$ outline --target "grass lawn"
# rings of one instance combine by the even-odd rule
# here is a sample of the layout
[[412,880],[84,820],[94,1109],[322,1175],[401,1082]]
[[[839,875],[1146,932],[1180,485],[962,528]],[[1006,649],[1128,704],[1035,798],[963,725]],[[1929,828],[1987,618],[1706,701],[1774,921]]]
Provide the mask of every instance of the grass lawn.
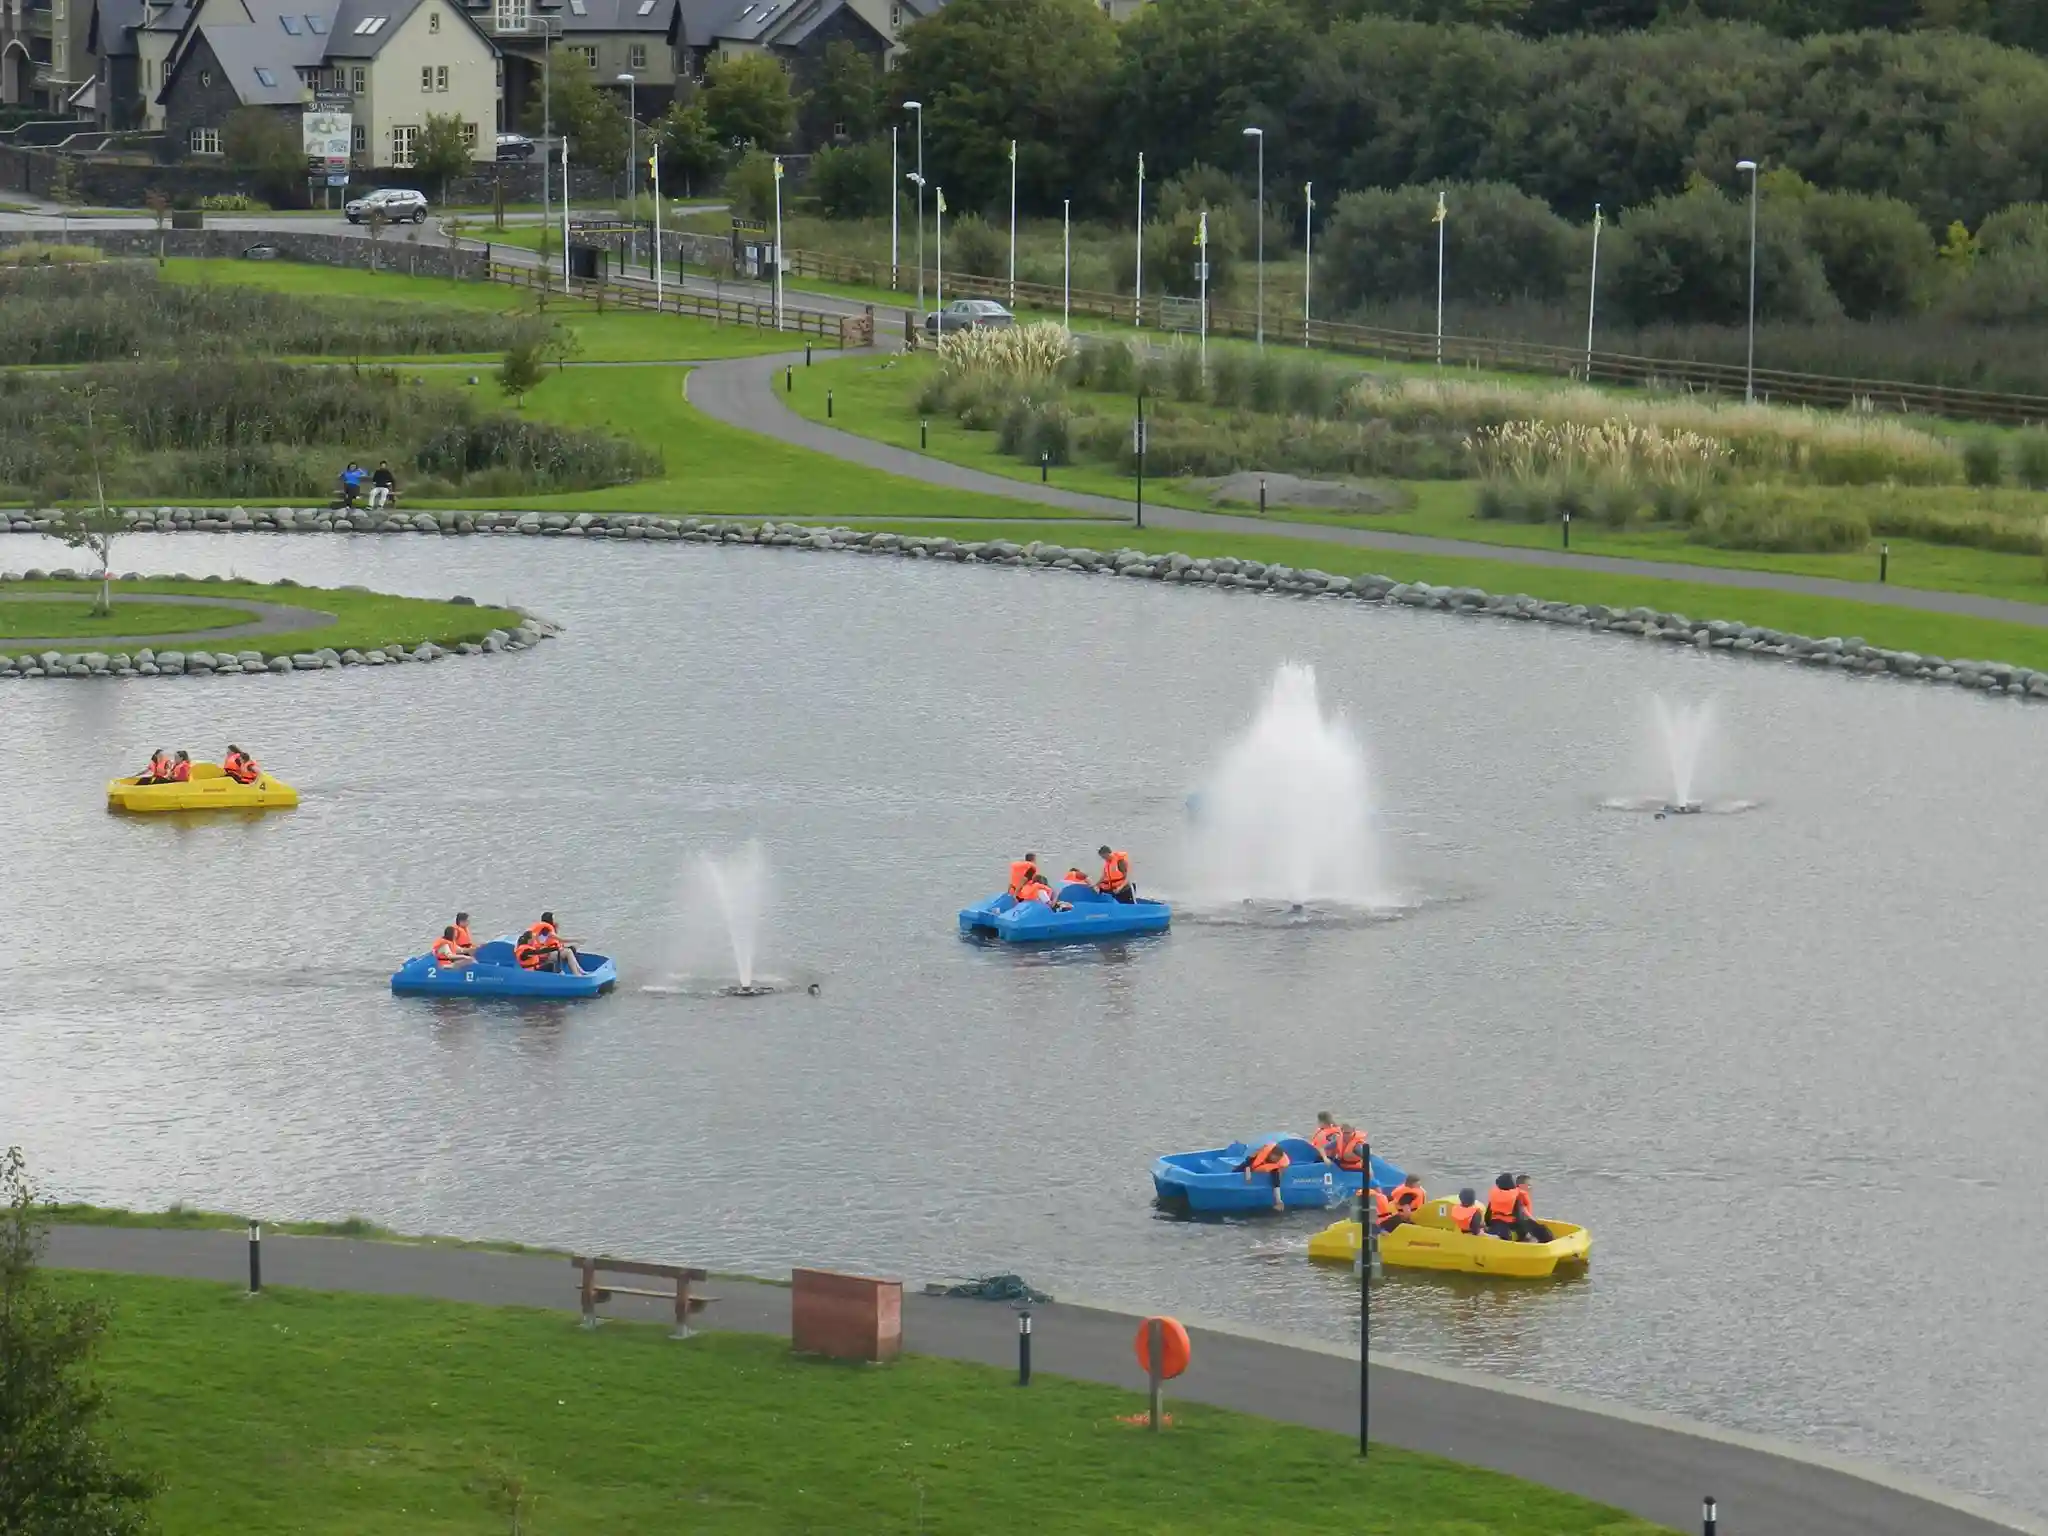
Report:
[[651,367],[559,370],[526,397],[525,412],[564,425],[604,430],[648,444],[663,453],[664,477],[607,489],[516,499],[519,507],[569,511],[644,512],[748,518],[778,518],[796,516],[928,518],[1012,518],[1017,507],[1003,498],[956,492],[829,459],[715,421],[691,408],[685,396],[685,370]]
[[[39,1217],[57,1225],[178,1230],[246,1230],[251,1217],[177,1205],[161,1211],[141,1211],[79,1203],[55,1202],[37,1207]],[[264,1219],[261,1226],[266,1233],[300,1236],[346,1238],[486,1251],[566,1256],[566,1250],[538,1247],[507,1241],[494,1241],[400,1234],[357,1215],[337,1221],[281,1221]]]
[[783,1340],[717,1333],[673,1342],[662,1328],[614,1323],[588,1334],[567,1314],[272,1289],[254,1302],[227,1286],[191,1281],[60,1272],[57,1285],[111,1302],[115,1320],[100,1365],[119,1453],[164,1478],[156,1513],[167,1536],[220,1531],[338,1533],[893,1532],[1322,1533],[1338,1508],[1348,1530],[1417,1536],[1651,1536],[1658,1528],[1586,1501],[1455,1464],[1383,1448],[1362,1465],[1350,1440],[1178,1402],[1171,1431],[1156,1438],[1118,1418],[1142,1410],[1142,1394],[1044,1377],[1020,1392],[1003,1371],[915,1357],[881,1368],[797,1360]]
[[193,633],[252,622],[257,615],[247,610],[190,607],[142,601],[117,604],[113,614],[92,614],[90,603],[76,600],[0,596],[0,643],[16,637],[39,637],[89,639],[104,635]]
[[[497,314],[535,314],[531,291],[494,283],[411,277],[398,272],[371,272],[287,262],[179,259],[168,262],[164,275],[173,281],[232,283],[315,297],[363,297],[488,310]],[[555,298],[548,303],[547,316],[561,319],[579,338],[578,360],[590,362],[639,362],[710,359],[790,350],[790,338],[771,331],[690,317],[615,310],[599,313],[593,303]],[[403,265],[403,247],[387,244],[386,256],[395,265]]]
[[[332,623],[296,631],[241,637],[221,643],[237,651],[255,650],[269,657],[316,649],[369,649],[395,643],[415,646],[428,641],[445,646],[480,640],[493,628],[509,629],[520,621],[510,610],[372,593],[233,581],[181,581],[149,577],[141,581],[116,583],[113,626],[100,634],[135,634],[154,631],[128,621],[165,610],[146,601],[149,594],[172,593],[291,605],[334,616]],[[97,592],[95,582],[7,583],[8,593],[33,590]],[[186,620],[195,610],[173,607],[169,610]],[[207,623],[218,626],[212,610],[207,611]],[[0,618],[13,603],[0,603]]]
[[1403,580],[1478,587],[1491,592],[1531,594],[1549,600],[1625,607],[1646,606],[1699,618],[1722,618],[1819,637],[1860,637],[1870,644],[1952,658],[1972,657],[2048,669],[2048,628],[1878,606],[1852,601],[1566,569],[1532,568],[1481,558],[1428,556],[1321,543],[1275,531],[1271,536],[1146,529],[1086,522],[1022,521],[969,534],[943,524],[892,521],[868,526],[929,536],[992,537],[1103,549],[1128,547],[1157,552],[1180,551],[1196,557],[1234,556],[1345,575],[1377,573]]

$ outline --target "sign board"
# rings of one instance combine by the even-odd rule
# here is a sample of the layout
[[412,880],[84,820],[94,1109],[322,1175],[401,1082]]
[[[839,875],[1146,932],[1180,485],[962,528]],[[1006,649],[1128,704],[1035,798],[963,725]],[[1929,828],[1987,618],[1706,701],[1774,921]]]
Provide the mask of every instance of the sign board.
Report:
[[735,216],[731,221],[732,230],[736,233],[749,233],[765,235],[769,230],[766,221],[744,219]]
[[1201,328],[1202,312],[1201,301],[1197,299],[1163,296],[1159,301],[1160,324],[1163,329],[1176,332],[1194,332]]
[[1144,455],[1147,449],[1147,423],[1141,419],[1134,421],[1132,436],[1133,449],[1134,453],[1140,456]]
[[350,163],[353,135],[352,98],[317,98],[315,104],[302,113],[302,136],[303,148],[309,164],[322,168],[331,174],[346,170]]
[[325,179],[327,187],[345,187],[349,181],[349,174],[345,171],[328,173]]

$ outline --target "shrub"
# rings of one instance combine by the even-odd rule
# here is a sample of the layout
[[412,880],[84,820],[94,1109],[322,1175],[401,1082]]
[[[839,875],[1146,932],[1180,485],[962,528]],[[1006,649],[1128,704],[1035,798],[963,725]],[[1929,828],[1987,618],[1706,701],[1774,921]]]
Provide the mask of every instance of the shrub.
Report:
[[2029,428],[2017,434],[2014,445],[2014,475],[2019,484],[2030,490],[2048,490],[2048,430]]
[[1819,262],[1829,288],[1845,315],[1855,320],[1897,316],[1911,311],[1925,298],[1934,279],[1935,251],[1931,236],[1912,207],[1900,199],[1849,192],[1811,194],[1799,203],[1800,228],[1806,243]]
[[760,222],[773,218],[775,203],[774,157],[766,151],[756,148],[748,150],[726,175],[724,191],[734,214]]
[[875,141],[861,144],[820,149],[812,156],[806,189],[817,197],[822,210],[829,218],[848,219],[887,213],[890,189],[890,158],[887,144]]
[[[1668,321],[1730,325],[1746,323],[1750,286],[1750,215],[1748,205],[1704,184],[1679,196],[1662,198],[1629,212],[1618,227],[1612,278],[1602,284],[1616,308],[1635,322]],[[1756,289],[1760,316],[1807,322],[1839,313],[1819,260],[1805,243],[1797,206],[1773,200],[1762,207],[1757,230]]]
[[1971,486],[1981,488],[1994,487],[2002,483],[2004,466],[2001,447],[1996,439],[1983,435],[1973,435],[1965,440],[1962,449],[1962,461],[1965,480]]
[[1759,499],[1732,502],[1708,508],[1696,523],[1691,536],[1695,541],[1713,546],[1771,552],[1854,552],[1867,546],[1871,530],[1862,512],[1844,507],[1787,505]]
[[1285,366],[1277,355],[1262,349],[1252,358],[1248,380],[1248,403],[1253,410],[1263,413],[1276,413],[1285,409],[1287,402],[1287,382]]
[[1295,359],[1286,366],[1285,407],[1296,414],[1318,419],[1330,419],[1340,414],[1349,382],[1349,377],[1309,359]]
[[[1590,237],[1575,230],[1540,201],[1508,185],[1455,183],[1444,190],[1448,214],[1443,230],[1445,295],[1448,299],[1499,302],[1517,298],[1558,299],[1578,282]],[[1437,279],[1436,190],[1414,186],[1347,193],[1338,198],[1327,230],[1318,232],[1316,292],[1339,311],[1390,297],[1435,295]]]
[[1168,351],[1165,370],[1170,393],[1179,401],[1193,403],[1203,399],[1206,392],[1206,382],[1201,354],[1198,348],[1180,340]]
[[1072,338],[1065,328],[1053,322],[1039,322],[1004,328],[975,328],[945,333],[938,351],[942,370],[954,374],[980,373],[1018,378],[1050,379],[1061,372],[1073,348]]
[[25,243],[0,249],[0,266],[23,267],[42,265],[71,265],[101,263],[104,257],[97,247],[36,242]]
[[204,196],[199,199],[199,208],[206,211],[225,212],[260,212],[269,211],[269,205],[251,195],[243,193],[223,193]]
[[1221,348],[1210,368],[1210,398],[1216,405],[1226,407],[1242,407],[1250,404],[1253,393],[1252,366],[1243,353],[1231,348]]
[[969,214],[949,221],[945,230],[945,260],[948,270],[1000,280],[1007,273],[1008,251],[1008,229],[997,230],[980,217]]

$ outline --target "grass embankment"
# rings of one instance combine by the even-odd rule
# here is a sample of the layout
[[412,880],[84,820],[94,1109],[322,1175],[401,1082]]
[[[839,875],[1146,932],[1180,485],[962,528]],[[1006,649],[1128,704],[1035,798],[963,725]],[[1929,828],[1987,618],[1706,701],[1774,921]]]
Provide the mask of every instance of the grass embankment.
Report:
[[660,450],[665,465],[662,476],[601,490],[439,505],[507,505],[556,511],[637,512],[746,518],[823,517],[1013,518],[1018,508],[1003,498],[954,491],[843,463],[714,421],[688,404],[684,369],[622,367],[598,370],[572,368],[554,373],[526,398],[525,413],[562,426],[599,429]]
[[[281,262],[253,263],[228,260],[180,260],[168,262],[164,275],[174,281],[240,285],[313,298],[360,297],[479,309],[498,314],[537,316],[533,290],[488,282],[406,276],[401,272],[374,272]],[[577,338],[576,360],[588,362],[642,362],[710,359],[790,350],[791,338],[773,332],[692,317],[614,310],[600,312],[593,303],[556,296],[549,299],[544,316],[561,321]],[[495,355],[452,354],[433,359],[411,356],[391,360],[411,363],[463,361],[496,362]],[[404,249],[394,247],[386,236],[385,258],[394,266],[403,266]]]
[[254,1303],[226,1285],[139,1277],[59,1273],[61,1287],[111,1301],[116,1315],[99,1367],[121,1452],[164,1477],[157,1513],[166,1534],[238,1532],[861,1531],[1321,1532],[1339,1508],[1351,1529],[1411,1536],[1652,1536],[1659,1528],[1586,1501],[1452,1463],[1383,1448],[1361,1464],[1349,1439],[1177,1402],[1172,1430],[1157,1438],[1119,1418],[1142,1410],[1140,1393],[1041,1377],[1025,1392],[992,1369],[910,1356],[882,1370],[797,1359],[781,1339],[711,1333],[680,1344],[659,1327],[613,1324],[587,1334],[566,1314],[271,1289]]
[[[37,1207],[39,1217],[57,1225],[164,1230],[245,1230],[253,1219],[243,1215],[175,1205],[160,1211],[142,1211],[72,1202],[55,1202]],[[262,1220],[263,1231],[272,1234],[364,1240],[413,1245],[560,1257],[568,1257],[567,1251],[506,1241],[403,1234],[356,1215],[337,1221]]]
[[[507,609],[362,592],[234,581],[182,581],[148,577],[142,581],[117,583],[111,627],[98,630],[99,635],[154,634],[153,630],[128,622],[168,606],[182,617],[201,614],[209,628],[186,627],[162,633],[183,647],[204,647],[208,630],[249,622],[250,614],[136,602],[153,594],[175,594],[290,605],[333,620],[285,632],[227,638],[220,643],[225,649],[259,651],[267,657],[325,648],[366,650],[396,643],[412,647],[428,642],[443,646],[480,641],[491,629],[511,629],[520,617]],[[97,593],[98,582],[7,582],[4,592],[57,591]],[[0,602],[1,620],[12,603]],[[0,653],[9,647],[0,636]]]
[[[87,600],[31,597],[17,601],[8,591],[0,591],[0,645],[17,637],[87,639],[109,635],[140,634],[168,635],[213,630],[251,622],[257,617],[253,611],[131,601],[118,605],[113,613],[95,613]],[[27,590],[42,591],[40,583]]]
[[1698,618],[1721,618],[1818,637],[1859,637],[1873,645],[1953,658],[1991,659],[2048,669],[2048,628],[1802,595],[1568,569],[1531,567],[1482,558],[1444,557],[1339,545],[1286,534],[1244,535],[1186,530],[1134,529],[1088,522],[1018,522],[964,532],[944,523],[891,521],[862,526],[931,537],[997,537],[1099,549],[1129,547],[1154,552],[1180,551],[1196,557],[1235,557],[1347,575],[1379,573],[1401,580],[1476,587],[1499,593],[1523,593],[1554,601],[1600,604],[1619,609],[1644,606]]

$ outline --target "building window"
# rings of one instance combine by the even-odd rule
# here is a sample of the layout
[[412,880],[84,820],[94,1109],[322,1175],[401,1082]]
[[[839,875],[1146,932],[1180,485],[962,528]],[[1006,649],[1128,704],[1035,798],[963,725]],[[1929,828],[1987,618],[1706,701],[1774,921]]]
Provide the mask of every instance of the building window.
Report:
[[465,146],[473,151],[477,147],[479,136],[478,124],[466,120],[462,125],[462,135]]
[[367,135],[367,126],[359,123],[352,127],[352,149],[355,154],[360,155],[367,154],[368,150]]
[[432,66],[421,66],[421,88],[423,92],[432,92],[434,83],[434,71]]
[[892,33],[900,30],[903,20],[902,7],[899,0],[895,3],[892,3],[890,9],[890,26]]
[[325,35],[327,31],[327,24],[324,16],[315,14],[307,14],[306,19],[307,25],[311,32],[317,35]]
[[393,127],[393,148],[391,164],[395,168],[410,168],[414,163],[415,144],[420,129],[412,124]]
[[647,67],[648,57],[648,52],[646,44],[634,44],[629,46],[628,55],[628,68],[634,70],[642,70]]
[[190,132],[189,142],[192,153],[196,155],[218,156],[222,153],[219,129],[194,127]]
[[571,45],[570,51],[580,56],[585,64],[592,69],[596,68],[598,51],[595,45]]
[[352,71],[352,93],[358,95],[363,94],[366,88],[366,68],[362,66],[353,66]]
[[211,70],[202,69],[200,73],[200,84],[203,89],[210,89],[213,82],[213,76]]
[[495,22],[497,32],[523,33],[528,30],[530,0],[496,0]]
[[441,29],[441,13],[437,10],[429,12],[429,33],[438,33]]
[[444,93],[450,89],[449,74],[449,67],[444,65],[435,67],[435,90]]
[[260,84],[267,88],[276,88],[276,76],[270,69],[259,66],[254,69],[255,77]]

